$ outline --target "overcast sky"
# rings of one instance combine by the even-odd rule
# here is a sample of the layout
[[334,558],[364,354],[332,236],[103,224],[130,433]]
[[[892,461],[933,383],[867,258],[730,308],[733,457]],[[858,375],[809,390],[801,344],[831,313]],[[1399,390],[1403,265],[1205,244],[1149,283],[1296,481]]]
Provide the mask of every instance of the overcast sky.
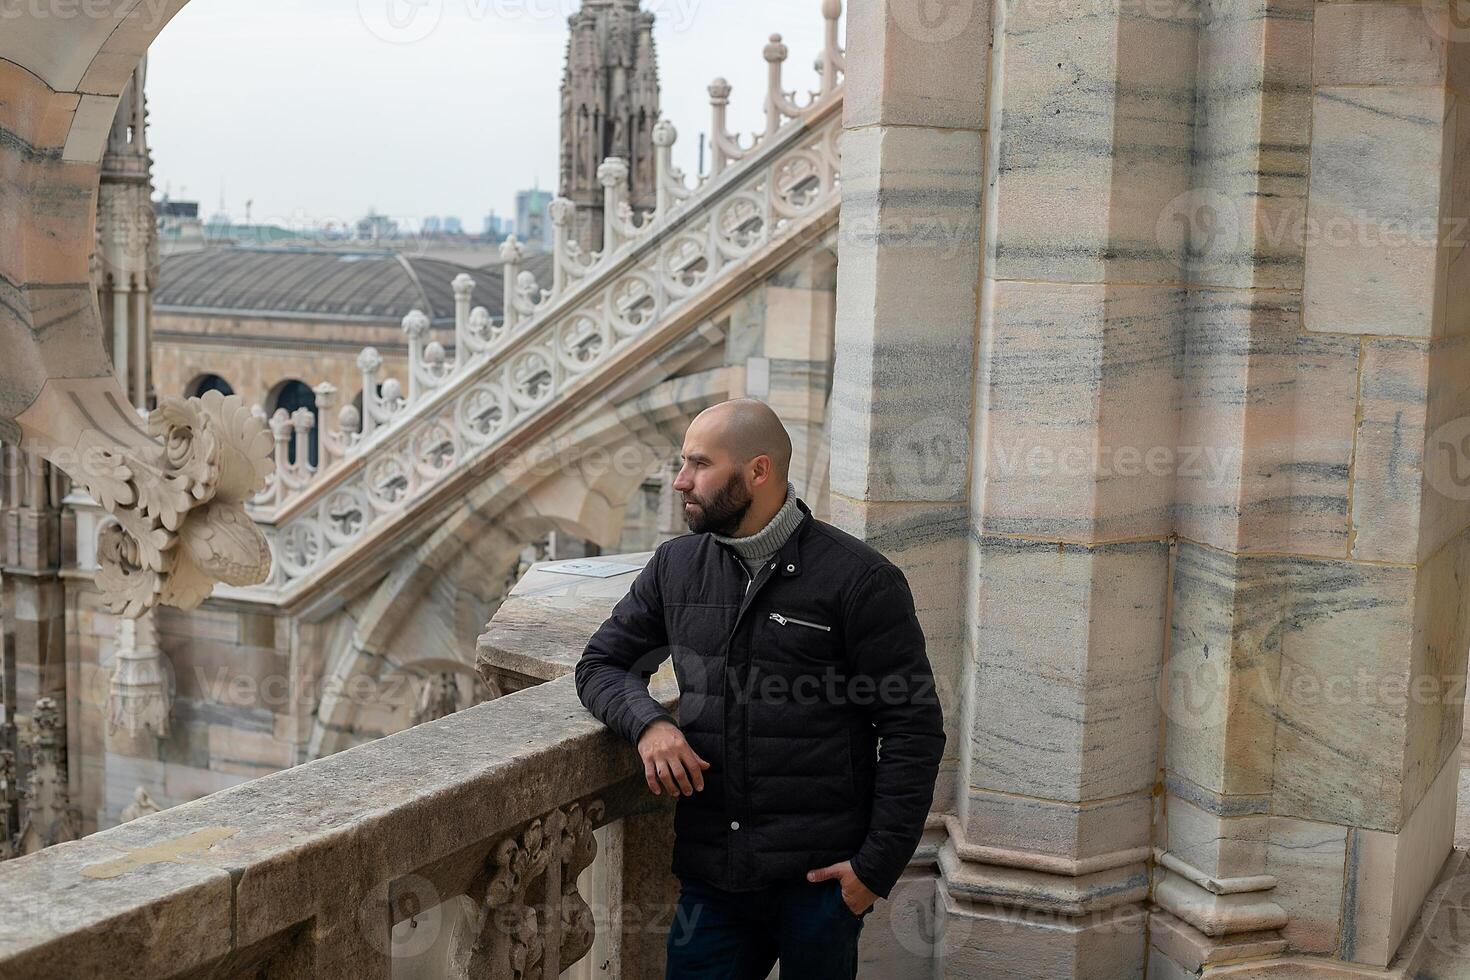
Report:
[[[515,191],[533,186],[556,190],[559,93],[569,15],[580,0],[191,0],[151,47],[149,66],[150,135],[157,191],[199,201],[205,217],[219,209],[222,186],[225,209],[238,222],[253,199],[252,219],[302,228],[330,219],[354,220],[372,208],[415,226],[425,216],[457,215],[470,233],[478,233],[489,210],[512,216]],[[821,0],[644,0],[644,9],[656,11],[663,115],[680,129],[675,161],[691,173],[696,169],[698,136],[709,129],[708,83],[718,74],[732,82],[731,129],[737,131],[763,129],[764,47],[769,33],[781,32],[790,48],[785,87],[804,93],[818,84],[812,64],[822,47]]]

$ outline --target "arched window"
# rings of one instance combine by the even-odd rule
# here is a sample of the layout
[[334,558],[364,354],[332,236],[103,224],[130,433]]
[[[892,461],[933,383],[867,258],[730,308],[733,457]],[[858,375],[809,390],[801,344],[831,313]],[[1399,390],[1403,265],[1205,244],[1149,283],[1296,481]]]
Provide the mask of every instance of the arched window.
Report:
[[215,374],[205,374],[196,379],[189,387],[186,397],[199,397],[210,391],[217,391],[226,396],[234,394],[234,389],[226,380]]
[[[308,446],[308,458],[311,465],[318,465],[318,437],[320,421],[316,406],[315,394],[310,387],[300,380],[293,379],[281,383],[275,390],[268,416],[274,415],[276,409],[284,409],[288,416],[303,408],[309,409],[317,421],[310,431]],[[292,463],[296,462],[295,438],[288,443],[288,460]]]

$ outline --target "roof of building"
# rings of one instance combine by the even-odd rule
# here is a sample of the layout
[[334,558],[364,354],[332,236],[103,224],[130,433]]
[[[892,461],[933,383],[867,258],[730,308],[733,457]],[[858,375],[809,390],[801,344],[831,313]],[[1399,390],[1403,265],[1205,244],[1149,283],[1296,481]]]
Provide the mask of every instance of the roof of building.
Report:
[[[461,273],[469,273],[476,281],[471,306],[485,306],[493,316],[501,315],[503,292],[501,263],[472,268],[441,260],[407,256],[389,251],[356,251],[286,247],[267,248],[232,246],[174,254],[163,258],[154,302],[158,311],[212,315],[294,317],[370,323],[397,323],[414,308],[429,314],[436,324],[454,323],[454,297],[451,282]],[[529,252],[521,266],[545,285],[550,283],[551,255]]]

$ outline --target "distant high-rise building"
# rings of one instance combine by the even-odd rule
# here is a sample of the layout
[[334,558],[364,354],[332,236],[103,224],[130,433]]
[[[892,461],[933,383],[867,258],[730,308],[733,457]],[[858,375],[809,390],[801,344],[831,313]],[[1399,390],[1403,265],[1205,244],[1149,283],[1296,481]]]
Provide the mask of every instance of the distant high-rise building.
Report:
[[638,0],[584,0],[581,10],[569,18],[570,31],[561,96],[560,194],[576,203],[577,211],[572,236],[587,249],[601,248],[604,192],[596,172],[605,158],[622,157],[629,166],[629,202],[636,211],[652,211],[656,199],[653,129],[658,120],[660,91],[653,34],[654,14],[639,9]]
[[375,241],[396,238],[398,234],[398,227],[397,222],[387,216],[378,214],[370,209],[369,214],[357,222],[357,238],[361,240]]
[[445,216],[443,220],[443,232],[448,235],[463,235],[464,233],[461,219],[455,216]]
[[442,229],[440,217],[435,216],[429,216],[423,220],[422,230],[425,235],[436,235],[440,233]]
[[548,208],[554,196],[549,192],[538,189],[532,189],[519,192],[516,197],[517,215],[515,226],[517,235],[527,248],[544,251],[550,250],[552,238],[550,230]]
[[507,233],[505,229],[505,221],[495,214],[493,210],[484,218],[482,237],[494,242],[502,241]]

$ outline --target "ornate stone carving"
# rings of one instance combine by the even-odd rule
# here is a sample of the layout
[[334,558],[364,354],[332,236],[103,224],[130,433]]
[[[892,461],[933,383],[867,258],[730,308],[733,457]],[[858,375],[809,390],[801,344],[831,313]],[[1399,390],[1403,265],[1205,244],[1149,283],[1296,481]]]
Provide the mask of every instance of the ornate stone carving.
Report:
[[32,738],[30,766],[22,803],[22,822],[15,849],[20,854],[29,854],[58,843],[78,839],[78,823],[69,802],[64,754],[60,733],[62,722],[55,700],[43,698],[36,702],[32,723],[34,731]]
[[660,91],[653,31],[655,14],[639,10],[637,0],[594,0],[572,15],[561,95],[561,170],[558,194],[576,203],[578,210],[570,238],[586,253],[606,248],[601,163],[610,156],[626,160],[623,180],[628,184],[631,209],[643,214],[655,209],[657,180],[652,131],[660,116]]
[[557,809],[496,844],[487,863],[488,882],[484,891],[485,925],[475,945],[462,960],[462,970],[455,975],[484,980],[549,980],[585,955],[592,945],[594,925],[590,907],[576,889],[577,876],[595,859],[596,843],[592,831],[605,814],[605,805],[599,799],[583,807],[580,803]]
[[170,666],[159,647],[152,612],[135,619],[120,619],[117,628],[116,661],[110,683],[107,714],[109,732],[125,729],[133,738],[150,727],[157,738],[167,737],[169,730],[169,714],[174,692]]
[[246,586],[263,581],[271,568],[267,540],[244,511],[245,500],[264,487],[272,468],[270,438],[241,398],[213,391],[190,399],[167,398],[143,420],[124,401],[114,378],[51,379],[46,382],[39,397],[17,420],[23,432],[22,446],[55,464],[115,518],[99,530],[97,581],[110,611],[134,619],[161,602],[190,610],[210,593],[215,582]]
[[[773,135],[757,132],[726,155],[716,146],[714,179],[699,177],[691,187],[671,161],[676,129],[651,116],[646,122],[648,151],[653,153],[657,210],[634,225],[632,211],[641,212],[638,156],[599,149],[584,170],[594,201],[616,197],[616,248],[593,253],[579,245],[573,233],[588,209],[563,196],[548,207],[555,234],[550,290],[519,266],[524,251],[513,241],[503,246],[505,316],[496,324],[485,310],[470,308],[467,279],[456,284],[455,352],[441,355],[418,316],[405,325],[412,364],[406,383],[382,376],[383,358],[371,347],[360,354],[361,406],[343,405],[333,427],[331,391],[319,395],[321,465],[285,462],[285,448],[302,430],[282,422],[275,465],[267,464],[266,489],[250,500],[276,562],[268,588],[287,594],[368,541],[448,478],[476,464],[659,322],[683,311],[798,224],[826,216],[835,221],[840,186],[841,52],[836,43],[840,2],[827,0],[828,38],[820,104],[793,108],[788,99],[779,103],[786,123]],[[207,593],[210,580],[187,567],[172,569],[173,538],[123,514],[103,542],[111,593],[124,596],[129,616],[178,592],[178,605]],[[711,89],[722,113],[730,98],[730,85],[719,83]],[[269,453],[264,409],[254,409],[255,425]],[[637,11],[627,0],[601,0],[592,6]],[[243,538],[222,516],[206,526]],[[622,200],[626,165],[632,202]],[[598,169],[613,182],[610,189],[598,182]],[[625,158],[602,167],[609,155]]]

